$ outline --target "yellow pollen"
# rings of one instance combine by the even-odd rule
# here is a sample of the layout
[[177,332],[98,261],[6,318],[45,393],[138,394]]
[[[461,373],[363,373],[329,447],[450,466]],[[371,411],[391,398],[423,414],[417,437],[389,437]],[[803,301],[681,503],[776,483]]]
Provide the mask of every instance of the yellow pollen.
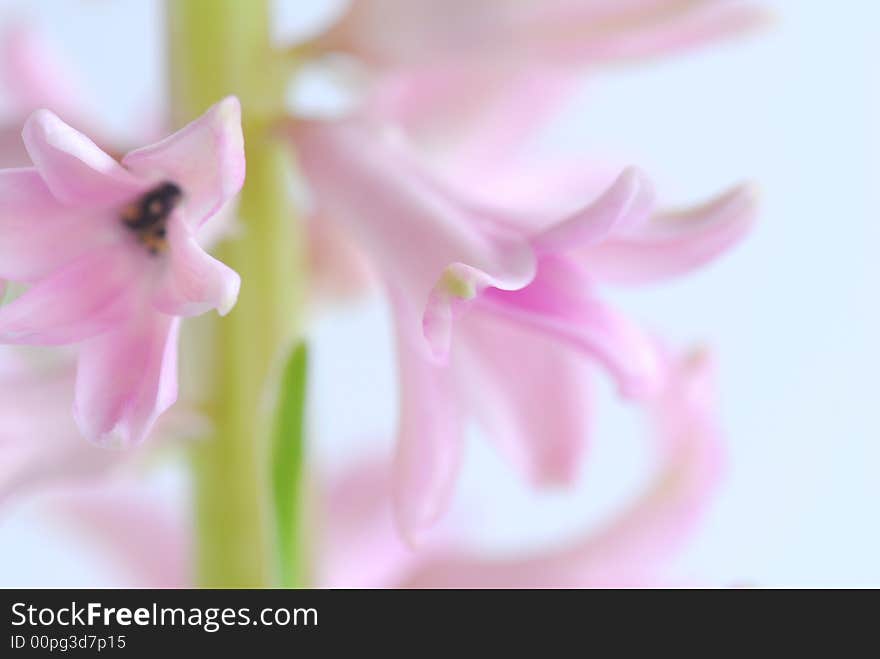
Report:
[[476,295],[476,288],[473,282],[461,276],[451,269],[447,269],[444,273],[440,282],[440,288],[450,296],[466,300],[473,299]]

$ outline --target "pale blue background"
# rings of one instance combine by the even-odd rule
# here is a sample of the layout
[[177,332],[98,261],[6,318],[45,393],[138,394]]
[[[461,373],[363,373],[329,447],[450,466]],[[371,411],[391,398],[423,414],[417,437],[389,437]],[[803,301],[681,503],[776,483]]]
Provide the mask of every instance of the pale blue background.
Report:
[[[710,342],[720,357],[723,416],[730,440],[731,471],[705,526],[675,568],[681,576],[715,584],[880,586],[880,477],[880,430],[877,383],[880,325],[877,295],[880,156],[876,26],[880,19],[878,5],[857,0],[836,2],[765,2],[777,12],[777,23],[753,38],[646,66],[621,68],[592,79],[547,135],[547,148],[560,147],[637,163],[653,175],[664,198],[672,203],[696,200],[743,178],[755,179],[763,191],[761,222],[750,242],[700,275],[677,283],[619,296],[622,303],[653,326],[682,341]],[[485,516],[479,541],[494,548],[544,544],[601,520],[631,494],[646,472],[638,420],[615,403],[606,383],[603,387],[594,445],[577,491],[535,496],[479,438],[472,440],[460,495],[462,501],[478,500]],[[388,324],[381,304],[365,304],[359,310],[332,313],[315,327],[314,451],[321,466],[389,447],[395,407]],[[126,113],[159,105],[162,76],[160,23],[153,3],[142,1],[0,1],[0,22],[16,8],[35,16],[79,69],[106,121],[121,131]],[[28,507],[17,507],[0,520],[0,585],[84,585],[112,582],[113,573],[57,530],[33,518]],[[303,9],[319,15],[323,2],[299,2]]]

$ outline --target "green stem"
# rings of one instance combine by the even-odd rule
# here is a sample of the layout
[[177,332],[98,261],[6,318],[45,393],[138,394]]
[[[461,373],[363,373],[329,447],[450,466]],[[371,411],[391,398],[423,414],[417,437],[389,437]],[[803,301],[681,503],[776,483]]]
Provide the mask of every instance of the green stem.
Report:
[[305,345],[300,345],[292,353],[284,369],[279,389],[278,404],[273,432],[272,451],[272,484],[278,554],[279,582],[282,587],[295,587],[304,584],[307,570],[307,555],[301,542],[302,516],[301,504],[304,476],[304,420],[306,400],[305,383],[308,371],[308,353]]
[[213,587],[256,587],[276,584],[269,471],[272,398],[280,376],[278,364],[284,364],[297,334],[302,305],[303,262],[300,229],[289,194],[289,153],[267,130],[283,111],[283,69],[270,49],[267,0],[173,0],[167,3],[172,101],[175,122],[183,125],[225,96],[235,93],[242,104],[248,174],[237,211],[242,231],[217,249],[217,256],[241,274],[242,288],[237,306],[226,318],[201,324],[200,343],[209,342],[209,355],[197,371],[208,374],[199,384],[211,392],[206,405],[214,420],[214,434],[196,447],[194,461],[198,578],[201,585]]

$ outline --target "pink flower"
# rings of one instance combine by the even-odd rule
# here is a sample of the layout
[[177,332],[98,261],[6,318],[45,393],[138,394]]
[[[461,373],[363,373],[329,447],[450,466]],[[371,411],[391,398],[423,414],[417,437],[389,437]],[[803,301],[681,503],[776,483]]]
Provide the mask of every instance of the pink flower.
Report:
[[177,399],[177,335],[180,317],[198,315],[213,308],[225,315],[237,301],[239,275],[203,251],[194,237],[202,224],[215,215],[240,189],[245,173],[239,102],[231,96],[212,107],[200,118],[163,141],[128,153],[119,163],[47,109],[34,112],[25,124],[22,137],[34,167],[0,170],[0,277],[32,284],[20,298],[0,308],[0,342],[45,345],[79,344],[74,413],[81,432],[92,441],[131,444],[143,440],[158,416]]
[[127,588],[177,588],[194,587],[191,555],[193,522],[174,499],[153,484],[130,477],[125,478],[96,480],[78,483],[42,495],[43,509],[67,531],[78,535],[108,559],[108,572],[119,576]]
[[[372,131],[356,123],[300,124],[291,130],[299,160],[322,214],[344,226],[360,242],[382,274],[392,301],[398,341],[400,411],[396,473],[397,516],[404,534],[413,539],[441,515],[451,497],[461,455],[463,422],[470,414],[480,420],[494,440],[538,483],[571,481],[586,439],[586,390],[591,363],[599,362],[614,376],[623,395],[636,398],[651,394],[658,386],[659,368],[653,340],[598,297],[591,262],[584,254],[600,253],[607,246],[646,244],[668,268],[684,270],[697,263],[684,261],[676,240],[652,240],[653,192],[642,174],[628,169],[590,205],[576,209],[565,220],[546,222],[538,215],[519,217],[473,203],[429,175],[399,144],[376,138]],[[686,245],[699,224],[675,227],[669,232]],[[734,244],[737,233],[721,246]]]
[[698,0],[687,2],[676,0],[530,0],[519,1],[491,0],[476,3],[465,0],[450,0],[440,3],[429,0],[353,0],[340,20],[317,43],[329,49],[346,51],[378,66],[404,69],[456,65],[465,68],[476,66],[515,70],[527,65],[566,67],[639,57],[677,50],[739,32],[763,20],[765,16],[750,3],[733,0]]
[[701,521],[722,474],[723,452],[718,429],[714,419],[711,364],[705,354],[695,354],[673,367],[671,378],[661,397],[648,407],[653,419],[659,457],[657,473],[635,500],[596,531],[586,533],[559,549],[501,561],[489,559],[472,551],[448,549],[414,567],[403,582],[408,586],[427,587],[549,587],[590,586],[596,587],[657,586],[668,582],[664,577],[664,567],[683,547]]
[[352,301],[372,288],[375,278],[369,261],[350,237],[337,226],[319,215],[309,217],[306,226],[307,249],[309,270],[309,297],[319,303]]
[[[550,115],[580,87],[582,73],[622,60],[649,56],[668,55],[746,32],[766,22],[769,14],[754,3],[735,0],[628,0],[622,3],[591,0],[542,0],[466,2],[459,0],[441,3],[418,0],[353,0],[335,24],[308,45],[312,52],[341,51],[368,65],[372,73],[365,99],[365,111],[404,130],[426,156],[451,156],[454,175],[484,184],[487,170],[494,173],[505,162],[513,145],[520,147]],[[319,252],[315,280],[326,290],[348,294],[362,290],[369,279],[357,253],[341,236],[322,229],[319,217],[309,225]]]
[[365,103],[378,115],[394,119],[424,146],[444,150],[475,134],[487,132],[491,141],[512,124],[508,119],[499,130],[483,117],[499,100],[508,101],[512,90],[519,105],[510,117],[534,126],[541,117],[567,100],[580,86],[581,74],[634,58],[665,56],[746,33],[767,21],[767,12],[753,3],[736,0],[632,0],[609,2],[602,0],[486,0],[478,4],[462,0],[439,3],[426,0],[353,0],[339,21],[309,47],[346,53],[367,64],[374,74]]
[[372,587],[383,586],[432,588],[521,587],[602,587],[659,586],[669,582],[664,570],[700,524],[723,472],[723,447],[714,412],[713,366],[707,354],[698,352],[678,360],[664,354],[665,373],[662,393],[647,404],[657,455],[655,473],[637,497],[599,528],[577,534],[561,547],[505,559],[488,556],[455,539],[448,529],[415,552],[402,543],[394,527],[389,509],[391,504],[386,471],[375,465],[352,471],[329,489],[325,512],[329,528],[316,555],[321,556],[319,584],[338,587]]
[[23,23],[13,23],[0,34],[0,89],[5,107],[4,120],[0,126],[0,167],[29,166],[30,161],[21,141],[21,124],[32,111],[41,108],[49,108],[69,122],[83,125],[90,113],[84,110],[84,96],[74,74],[48,41],[31,26]]
[[[143,460],[145,446],[132,450],[107,450],[84,441],[70,414],[75,376],[74,363],[64,358],[41,364],[21,354],[21,349],[11,346],[1,346],[0,352],[0,450],[3,456],[3,466],[0,472],[0,502],[42,491],[75,487],[103,479]],[[204,420],[185,405],[178,405],[161,419],[154,434],[160,445],[166,447],[168,438],[174,437],[180,440],[205,433]],[[154,449],[157,442],[150,442],[147,447]]]
[[[696,352],[679,359],[663,352],[664,375],[661,393],[647,404],[656,456],[654,474],[635,498],[599,528],[577,533],[565,545],[503,560],[472,549],[460,533],[466,529],[449,527],[415,551],[401,540],[393,522],[391,490],[385,462],[361,463],[326,483],[311,518],[321,521],[304,536],[311,540],[314,585],[325,587],[597,587],[656,586],[672,583],[666,567],[690,538],[705,514],[723,472],[723,447],[714,412],[713,366],[707,353]],[[71,526],[91,534],[123,566],[136,584],[149,587],[189,586],[189,524],[151,490],[134,482],[94,483],[88,487],[63,490],[49,500],[49,507]],[[138,511],[138,524],[132,525],[131,510]]]

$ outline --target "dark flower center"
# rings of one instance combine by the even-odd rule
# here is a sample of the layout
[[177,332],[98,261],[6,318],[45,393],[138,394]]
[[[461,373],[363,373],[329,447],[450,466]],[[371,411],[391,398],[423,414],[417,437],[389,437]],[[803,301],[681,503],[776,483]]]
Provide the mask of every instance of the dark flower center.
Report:
[[182,190],[173,182],[163,182],[143,195],[137,200],[125,207],[122,212],[122,220],[126,227],[134,232],[139,242],[146,247],[151,254],[156,255],[164,251],[167,247],[167,222],[168,218],[179,202],[182,196]]

